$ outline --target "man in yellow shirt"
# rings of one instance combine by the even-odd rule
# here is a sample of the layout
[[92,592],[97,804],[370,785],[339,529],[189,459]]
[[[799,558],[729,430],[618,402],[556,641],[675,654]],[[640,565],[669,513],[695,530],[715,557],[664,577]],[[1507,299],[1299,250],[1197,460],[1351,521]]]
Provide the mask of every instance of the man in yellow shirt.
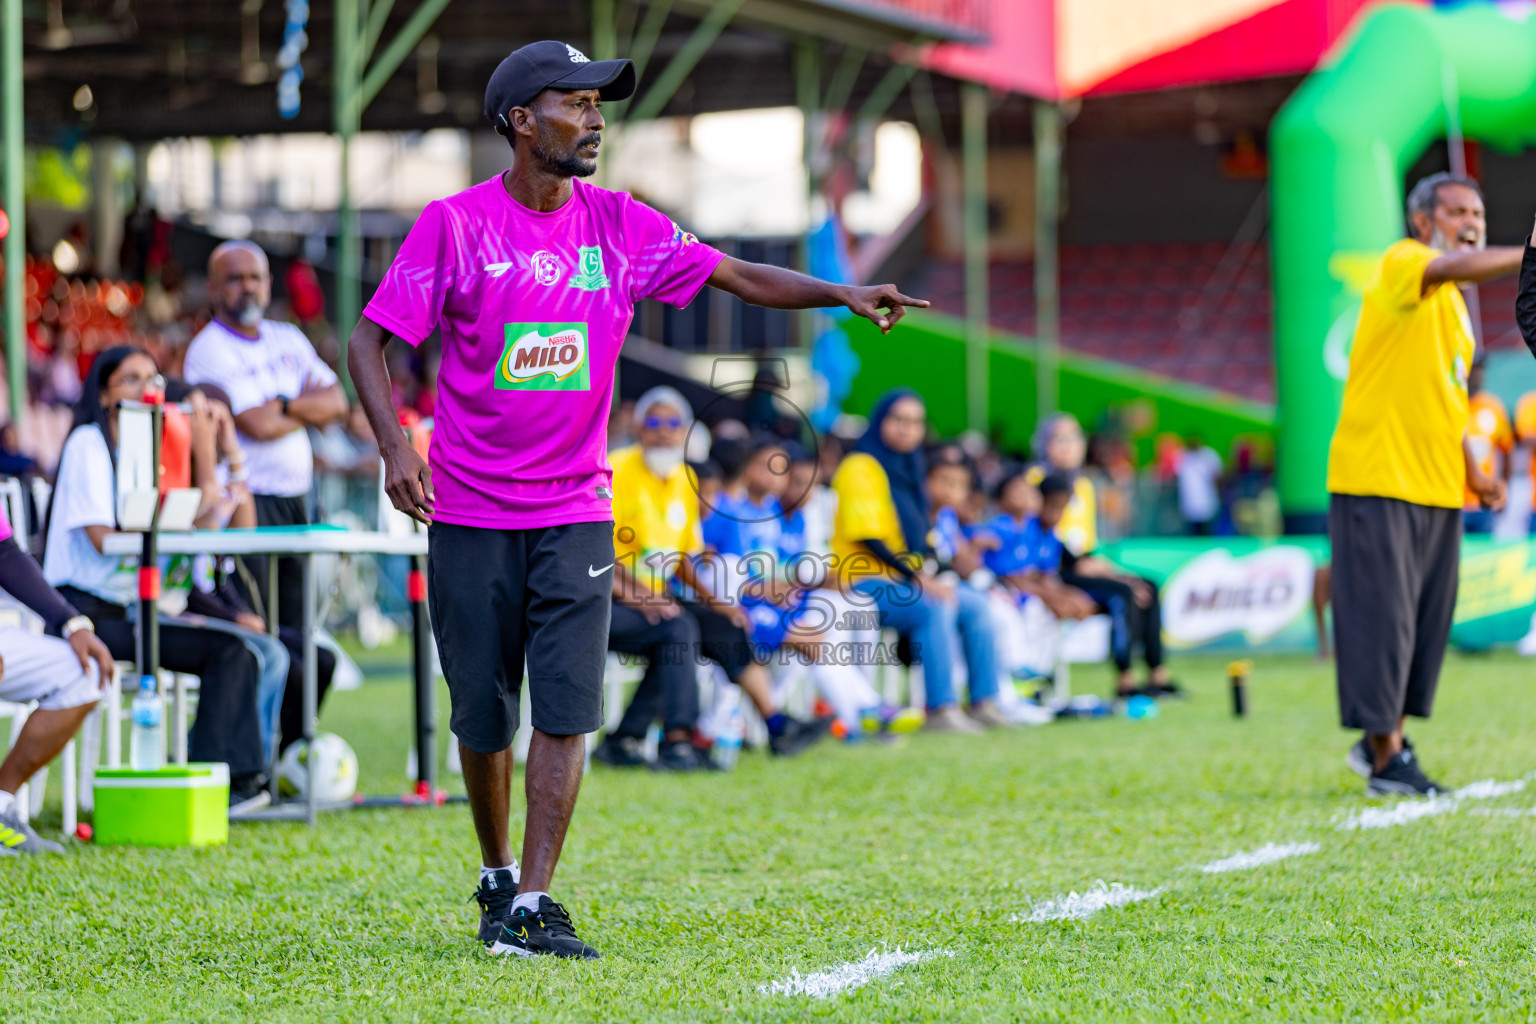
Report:
[[1464,487],[1494,510],[1504,503],[1504,483],[1481,472],[1468,441],[1468,378],[1475,346],[1470,319],[1456,283],[1485,281],[1518,269],[1522,250],[1512,247],[1487,248],[1485,210],[1479,186],[1470,179],[1440,173],[1418,182],[1407,200],[1409,237],[1389,247],[1364,294],[1341,411],[1330,450],[1328,483],[1337,682],[1342,725],[1366,733],[1347,758],[1351,768],[1368,778],[1369,792],[1431,795],[1441,789],[1426,777],[1403,733],[1403,717],[1430,715],[1456,599]]

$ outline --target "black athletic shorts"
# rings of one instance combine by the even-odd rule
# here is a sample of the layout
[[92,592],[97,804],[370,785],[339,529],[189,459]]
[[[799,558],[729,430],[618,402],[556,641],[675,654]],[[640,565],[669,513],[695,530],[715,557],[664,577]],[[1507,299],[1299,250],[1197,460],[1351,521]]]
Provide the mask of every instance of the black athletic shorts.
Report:
[[1332,551],[1331,589],[1338,694],[1342,726],[1379,735],[1394,732],[1402,716],[1430,717],[1452,624],[1458,584],[1462,527],[1461,510],[1426,506],[1388,498],[1331,494],[1329,528]]
[[612,522],[581,523],[522,530],[467,527],[438,522],[429,527],[428,607],[452,704],[450,729],[465,746],[480,753],[493,753],[509,748],[519,721],[519,699],[526,660],[533,727],[552,736],[596,732],[602,724],[603,684],[610,616],[614,554]]

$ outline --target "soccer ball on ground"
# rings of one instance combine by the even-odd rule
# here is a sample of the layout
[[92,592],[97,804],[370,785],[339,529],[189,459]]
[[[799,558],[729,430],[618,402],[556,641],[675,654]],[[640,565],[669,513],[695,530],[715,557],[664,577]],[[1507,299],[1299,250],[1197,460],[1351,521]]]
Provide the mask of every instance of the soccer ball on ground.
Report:
[[358,765],[356,755],[348,743],[339,736],[331,733],[318,733],[313,740],[313,753],[303,740],[296,741],[283,754],[278,767],[279,792],[286,797],[299,797],[308,795],[309,766],[313,763],[317,789],[317,797],[320,802],[344,802],[351,799],[357,789]]

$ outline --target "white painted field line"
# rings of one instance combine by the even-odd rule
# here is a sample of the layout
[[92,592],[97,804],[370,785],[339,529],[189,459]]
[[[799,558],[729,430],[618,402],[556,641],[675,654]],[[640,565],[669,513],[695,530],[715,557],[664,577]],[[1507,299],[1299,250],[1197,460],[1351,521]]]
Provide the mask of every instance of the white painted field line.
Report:
[[1094,887],[1080,894],[1073,890],[1066,895],[1053,897],[1034,904],[1028,914],[1014,914],[1009,921],[1016,923],[1036,923],[1050,921],[1084,919],[1108,907],[1116,907],[1157,897],[1165,891],[1162,887],[1143,890],[1117,882],[1107,884],[1100,879]]
[[834,966],[825,970],[803,975],[793,969],[789,978],[758,986],[763,995],[807,996],[822,999],[858,989],[871,981],[889,974],[906,966],[937,957],[952,957],[954,953],[948,950],[933,950],[907,953],[898,949],[893,952],[880,953],[873,949],[861,960]]
[[1408,800],[1384,807],[1370,807],[1349,816],[1337,825],[1341,830],[1374,829],[1398,826],[1428,817],[1455,812],[1464,801],[1494,799],[1523,791],[1527,784],[1525,779],[1502,781],[1487,779],[1468,784],[1446,795],[1419,800]]
[[1526,779],[1520,779],[1501,782],[1493,779],[1488,779],[1469,784],[1458,789],[1452,795],[1458,800],[1469,800],[1492,799],[1523,791],[1526,787]]
[[1278,844],[1271,842],[1255,850],[1237,853],[1201,866],[1200,871],[1210,874],[1249,870],[1282,860],[1317,853],[1321,848],[1320,844],[1313,842]]

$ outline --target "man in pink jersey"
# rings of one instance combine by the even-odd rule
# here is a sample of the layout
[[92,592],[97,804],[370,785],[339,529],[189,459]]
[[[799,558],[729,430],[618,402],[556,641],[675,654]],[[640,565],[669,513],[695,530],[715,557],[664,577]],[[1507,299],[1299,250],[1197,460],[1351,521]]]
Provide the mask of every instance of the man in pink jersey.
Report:
[[[604,122],[599,105],[631,96],[637,79],[630,60],[592,61],[563,42],[543,41],[520,48],[500,63],[487,86],[485,114],[513,146],[513,167],[495,178],[426,207],[350,337],[349,366],[385,461],[386,489],[396,507],[429,526],[428,604],[452,703],[451,729],[460,743],[465,780],[482,855],[479,940],[495,953],[597,958],[597,951],[578,937],[565,910],[548,892],[579,790],[586,734],[600,728],[614,548],[606,433],[616,362],[638,301],[649,297],[683,308],[706,283],[754,304],[788,309],[845,306],[888,331],[916,301],[887,286],[853,288],[726,257],[633,198],[577,181],[594,173]],[[392,403],[383,349],[391,334],[416,346],[440,329],[443,355],[430,468],[406,443]],[[508,824],[515,730],[525,661],[534,729],[526,766],[527,807],[520,869],[511,852]]]

